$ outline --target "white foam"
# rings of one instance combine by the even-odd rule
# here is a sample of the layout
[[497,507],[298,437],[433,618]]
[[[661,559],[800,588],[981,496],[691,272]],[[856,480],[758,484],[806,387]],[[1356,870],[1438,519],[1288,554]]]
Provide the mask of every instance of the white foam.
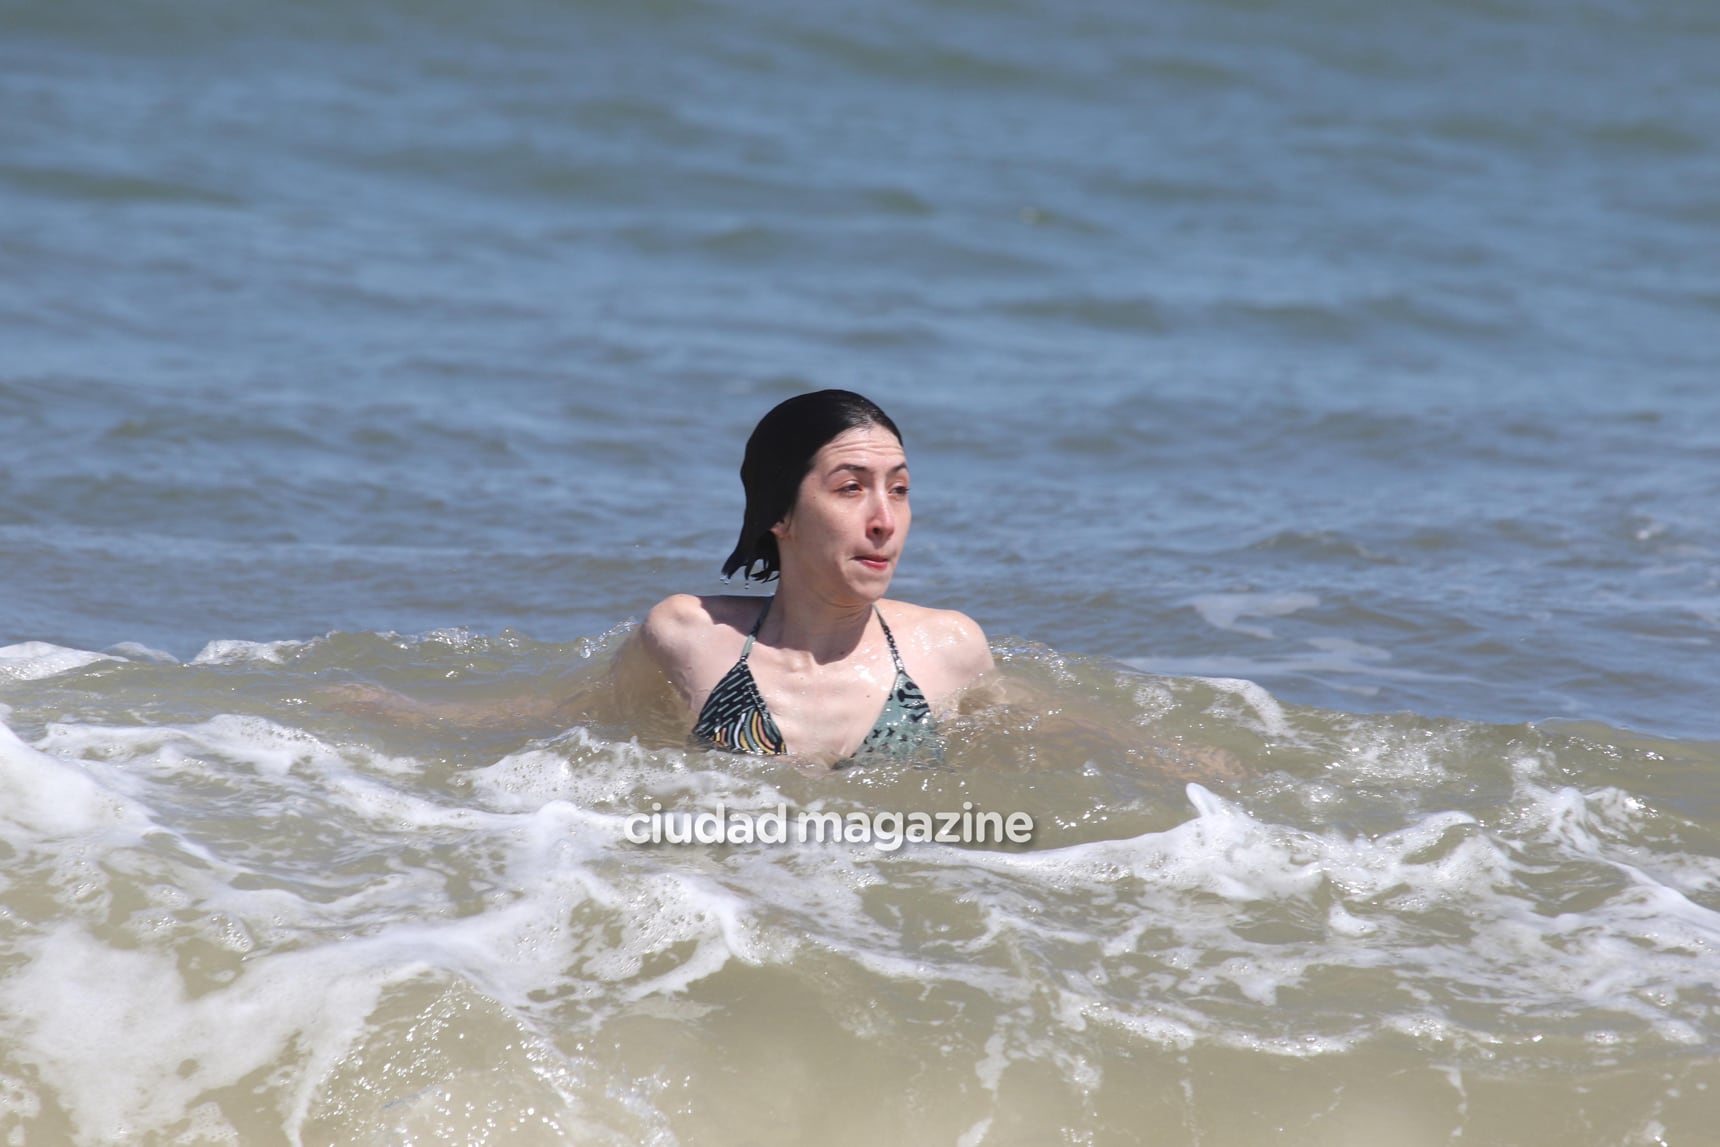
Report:
[[1129,1011],[1106,1001],[1081,1000],[1078,1006],[1082,1018],[1124,1030],[1147,1045],[1176,1050],[1186,1050],[1199,1042],[1196,1030],[1188,1022],[1166,1015],[1156,1015]]
[[[868,845],[641,847],[625,842],[622,823],[657,799],[667,807],[852,809],[880,791],[835,779],[816,789],[746,759],[646,749],[577,730],[444,779],[447,771],[255,717],[228,715],[178,727],[51,725],[35,748],[0,738],[0,835],[31,864],[50,856],[59,917],[5,942],[19,972],[0,982],[0,1033],[58,1094],[91,1141],[114,1127],[207,1126],[211,1140],[226,1135],[206,1096],[262,1070],[281,1080],[290,1137],[312,1125],[326,1087],[379,1032],[372,1013],[402,985],[450,982],[483,996],[522,1035],[553,1030],[565,1049],[743,964],[836,994],[835,1037],[876,1039],[935,1013],[942,1043],[995,1094],[1021,1062],[1048,1065],[1077,1092],[1110,1083],[1083,1028],[1169,1052],[1207,1044],[1300,1058],[1355,1050],[1387,1030],[1455,1052],[1494,1055],[1546,1015],[1627,1046],[1649,1040],[1687,1051],[1709,1040],[1720,917],[1703,907],[1720,861],[1653,845],[1654,809],[1619,787],[1563,784],[1565,774],[1525,757],[1511,771],[1516,789],[1498,813],[1393,805],[1402,823],[1365,830],[1309,814],[1295,791],[1270,799],[1188,787],[1189,819],[1166,830],[1018,854],[927,843],[888,854]],[[1306,785],[1339,789],[1353,775],[1414,785],[1464,743],[1336,724],[1355,750]],[[1548,914],[1537,884],[1550,865],[1581,865],[1608,878],[1580,909]],[[1387,968],[1405,997],[1362,1017],[1318,986]],[[1290,722],[1265,691],[1244,681],[1215,689],[1281,736]],[[540,1052],[561,1093],[581,1092],[577,1072],[549,1045]],[[94,1048],[137,1027],[151,1030],[108,1063]],[[1298,1027],[1291,1032],[1270,1006],[1297,989]],[[635,1096],[642,1125],[658,1126],[648,1090]],[[867,1010],[887,981],[894,1010]],[[222,1020],[256,1028],[245,1048]],[[185,969],[189,952],[227,977]],[[990,1134],[982,1112],[967,1133]]]
[[231,639],[220,639],[209,641],[189,663],[193,665],[226,665],[250,663],[283,664],[287,652],[304,647],[308,642],[293,640],[283,640],[271,642],[259,642]]
[[[661,758],[641,748],[636,742],[608,742],[579,727],[558,736],[554,745],[527,748],[467,775],[473,795],[488,807],[501,811],[526,811],[551,800],[571,800],[584,805],[600,807],[620,803],[656,786],[663,790]],[[708,790],[724,792],[733,786],[730,777],[706,778],[703,786],[697,773],[671,773],[671,787],[692,794]]]
[[111,647],[107,652],[113,655],[135,661],[152,662],[162,664],[179,664],[178,659],[170,653],[136,642],[122,642]]
[[[599,872],[620,841],[619,821],[555,800],[515,815],[451,806],[397,788],[360,753],[340,752],[306,734],[255,718],[224,717],[184,728],[99,730],[62,724],[45,739],[55,753],[99,752],[106,760],[64,759],[4,736],[0,759],[8,785],[6,841],[16,850],[63,836],[61,888],[76,889],[80,909],[7,945],[19,968],[0,983],[0,1033],[75,1118],[81,1137],[102,1142],[130,1139],[138,1129],[197,1123],[218,1139],[226,1134],[210,1114],[196,1115],[198,1098],[264,1070],[290,1082],[289,1136],[310,1117],[318,1086],[368,1033],[367,1019],[390,988],[429,975],[475,984],[522,1018],[536,1009],[535,996],[561,986],[569,967],[616,950],[612,941],[566,928],[569,910],[593,901],[633,926],[617,947],[637,957],[597,1015],[635,998],[673,992],[721,967],[735,951],[758,960],[765,951],[749,939],[748,907],[738,895],[681,872],[614,883]],[[494,890],[482,911],[456,910],[440,867],[392,864],[334,899],[256,884],[252,871],[273,854],[267,831],[233,851],[139,816],[140,803],[216,780],[253,789],[246,802],[268,817],[267,790],[284,793],[283,809],[317,801],[358,847],[433,849],[437,840],[466,849]],[[190,991],[177,952],[191,939],[243,958],[230,981]],[[116,945],[93,929],[112,929],[112,883],[132,884],[119,925],[131,941]],[[660,957],[690,939],[699,947],[693,956],[666,966]],[[315,865],[315,856],[287,857],[287,873]],[[96,776],[131,795],[105,790]],[[637,973],[655,955],[651,976]]]
[[394,824],[447,824],[461,821],[466,813],[405,796],[403,791],[370,776],[410,777],[423,767],[416,760],[389,756],[360,745],[332,746],[310,733],[249,715],[222,715],[190,726],[98,726],[57,723],[49,725],[38,745],[51,759],[127,763],[122,770],[105,763],[104,788],[144,803],[152,801],[151,787],[203,780],[229,790],[246,784],[245,769],[264,786],[249,798],[259,815],[301,795],[310,806],[333,798],[367,819]]
[[173,953],[161,950],[116,948],[91,936],[80,924],[50,926],[18,947],[29,959],[0,982],[0,1012],[18,1045],[75,1118],[82,1138],[100,1142],[131,1141],[139,1128],[171,1126],[207,1091],[228,1085],[287,1057],[294,1043],[321,1047],[350,1045],[389,979],[416,974],[410,966],[359,976],[349,963],[320,950],[273,955],[252,962],[233,986],[194,998],[187,996]]
[[1256,730],[1270,737],[1285,737],[1290,735],[1291,725],[1282,707],[1268,691],[1253,681],[1234,678],[1202,678],[1218,692],[1234,695],[1248,704],[1259,722]]
[[[1684,1043],[1691,1022],[1667,1017],[1651,1000],[1677,998],[1672,983],[1712,994],[1694,954],[1720,952],[1720,916],[1659,883],[1645,881],[1582,913],[1547,919],[1521,883],[1522,864],[1469,814],[1455,811],[1428,814],[1399,831],[1372,837],[1273,826],[1197,786],[1189,786],[1197,817],[1167,832],[1026,854],[977,854],[970,862],[1015,873],[1060,895],[1086,889],[1079,912],[1110,957],[1135,953],[1150,931],[1178,937],[1154,942],[1162,971],[1142,986],[1151,998],[1231,992],[1262,1005],[1315,969],[1390,967],[1421,982],[1462,984],[1464,993],[1493,991],[1517,1008],[1565,1012],[1599,1009],[1633,1017],[1670,1042]],[[1251,904],[1309,906],[1335,894],[1336,900],[1318,913],[1299,911],[1299,919],[1325,918],[1328,939],[1293,945],[1258,943],[1237,927]],[[1305,1054],[1307,1044],[1279,1044],[1258,1031],[1214,1029],[1210,1016],[1195,1021],[1206,1037],[1287,1054]],[[1435,919],[1461,905],[1475,936],[1459,943],[1443,939],[1442,924],[1424,933],[1420,919]],[[1367,1033],[1323,1032],[1318,1047],[1348,1047]],[[1037,935],[1057,934],[1058,917],[1050,911],[1032,921]],[[1116,997],[1113,990],[1093,993],[1098,1015]],[[1220,911],[1202,905],[1201,895],[1245,909]],[[1611,803],[1604,795],[1584,802],[1589,815]],[[1570,795],[1553,799],[1569,813]],[[1117,930],[1091,921],[1115,918]]]
[[109,831],[123,827],[140,829],[150,822],[140,808],[99,784],[77,762],[68,762],[24,744],[10,728],[0,723],[0,819],[18,826],[36,840],[48,840]]
[[39,641],[31,641],[0,647],[0,679],[31,681],[44,679],[103,661],[122,661],[126,659],[114,655],[74,649]]

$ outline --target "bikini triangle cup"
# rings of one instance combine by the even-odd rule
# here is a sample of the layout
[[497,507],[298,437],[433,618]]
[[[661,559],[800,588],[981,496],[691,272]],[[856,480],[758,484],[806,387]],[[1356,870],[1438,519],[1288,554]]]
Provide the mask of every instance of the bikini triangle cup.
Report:
[[[748,662],[753,645],[775,598],[767,600],[747,638],[739,659],[716,685],[702,707],[691,735],[696,741],[707,746],[735,752],[766,755],[785,755],[789,750],[759,691]],[[851,759],[881,756],[895,758],[941,752],[941,745],[926,697],[905,670],[894,638],[880,611],[874,606],[896,669],[894,682],[875,723]]]

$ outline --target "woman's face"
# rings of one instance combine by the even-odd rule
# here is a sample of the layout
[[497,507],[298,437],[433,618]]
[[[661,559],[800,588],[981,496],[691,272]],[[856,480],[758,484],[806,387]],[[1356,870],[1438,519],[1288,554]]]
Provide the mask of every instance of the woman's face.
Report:
[[880,426],[866,425],[843,432],[820,449],[799,488],[795,507],[772,531],[777,538],[785,576],[817,584],[829,598],[875,601],[883,596],[894,573],[910,525],[909,478],[905,453],[896,436]]

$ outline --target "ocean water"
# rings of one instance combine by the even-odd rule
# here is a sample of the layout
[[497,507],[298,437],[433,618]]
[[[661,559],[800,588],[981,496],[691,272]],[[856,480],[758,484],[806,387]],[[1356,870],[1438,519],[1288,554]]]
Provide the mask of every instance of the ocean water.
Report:
[[[764,0],[9,1],[0,10],[0,1141],[21,1144],[1049,1144],[1685,1147],[1720,1141],[1720,124],[1720,11],[1704,1],[906,0],[803,6]],[[892,595],[969,612],[1033,702],[956,721],[946,768],[807,771],[696,751],[607,691],[607,659],[652,602],[673,591],[713,592],[741,513],[736,467],[751,424],[781,397],[823,385],[864,391],[901,424],[914,473],[915,528]],[[652,812],[686,824],[1026,814],[1032,839],[633,842]],[[405,712],[362,703],[381,685],[443,709]]]

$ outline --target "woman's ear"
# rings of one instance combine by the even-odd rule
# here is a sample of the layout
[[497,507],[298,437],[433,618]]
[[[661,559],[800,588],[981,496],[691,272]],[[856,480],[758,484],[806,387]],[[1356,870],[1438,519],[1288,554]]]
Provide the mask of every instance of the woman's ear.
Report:
[[779,541],[787,536],[790,530],[792,515],[792,511],[770,528],[770,533],[778,539]]

